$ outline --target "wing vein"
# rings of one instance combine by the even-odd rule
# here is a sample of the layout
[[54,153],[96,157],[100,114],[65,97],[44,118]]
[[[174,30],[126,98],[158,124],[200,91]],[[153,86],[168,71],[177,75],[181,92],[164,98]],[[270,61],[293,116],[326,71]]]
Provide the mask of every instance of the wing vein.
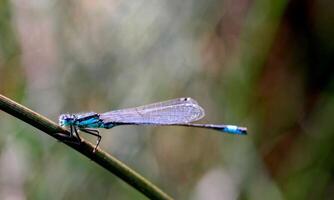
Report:
[[177,99],[173,99],[168,101],[160,102],[142,106],[112,111],[106,113],[100,114],[100,118],[102,119],[104,123],[114,123],[153,124],[163,124],[186,123],[196,121],[205,116],[204,111],[202,107],[200,107],[196,101],[190,98],[181,98]]

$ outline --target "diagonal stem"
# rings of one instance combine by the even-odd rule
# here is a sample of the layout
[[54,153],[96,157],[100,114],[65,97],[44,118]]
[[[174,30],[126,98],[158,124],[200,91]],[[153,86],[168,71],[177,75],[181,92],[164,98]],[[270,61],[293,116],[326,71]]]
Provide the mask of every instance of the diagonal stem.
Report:
[[69,135],[70,133],[66,130],[59,126],[55,123],[47,118],[31,110],[0,94],[0,109],[17,118],[33,126],[47,134],[55,138],[79,152],[106,169],[107,170],[117,176],[149,198],[154,199],[173,199],[165,193],[159,188],[147,180],[139,174],[123,163],[117,159],[100,149],[98,149],[93,153],[94,149],[93,145],[86,141],[82,140],[82,142],[78,144],[72,142],[64,139],[65,137],[61,134]]

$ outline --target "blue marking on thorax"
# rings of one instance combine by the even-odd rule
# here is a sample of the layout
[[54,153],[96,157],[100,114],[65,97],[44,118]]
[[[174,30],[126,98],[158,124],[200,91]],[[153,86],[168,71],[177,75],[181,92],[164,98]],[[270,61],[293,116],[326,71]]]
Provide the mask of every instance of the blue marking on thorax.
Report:
[[108,123],[106,124],[102,124],[102,127],[101,128],[109,129],[115,127],[113,126],[117,126],[116,125],[112,123]]
[[86,128],[103,128],[103,124],[99,119],[98,117],[93,117],[91,118],[86,120],[80,121],[79,121],[75,124],[79,127]]

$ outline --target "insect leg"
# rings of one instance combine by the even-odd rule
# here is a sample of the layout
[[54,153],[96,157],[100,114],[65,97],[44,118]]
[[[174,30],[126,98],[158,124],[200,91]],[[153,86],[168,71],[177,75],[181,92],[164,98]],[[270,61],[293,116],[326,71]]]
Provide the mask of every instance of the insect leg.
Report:
[[68,134],[59,133],[57,134],[63,137],[67,139],[64,141],[73,143],[78,144],[80,144],[81,140],[81,139],[75,127],[71,125],[70,128],[69,132],[70,132],[69,136]]
[[97,143],[93,151],[94,152],[95,152],[100,143],[102,137],[101,136],[99,133],[99,131],[94,129],[79,129],[82,131],[89,134],[93,135],[97,137]]
[[74,132],[77,139],[78,139],[79,143],[82,141],[80,136],[78,132],[76,127],[72,126],[71,127],[72,137],[74,135],[73,132]]

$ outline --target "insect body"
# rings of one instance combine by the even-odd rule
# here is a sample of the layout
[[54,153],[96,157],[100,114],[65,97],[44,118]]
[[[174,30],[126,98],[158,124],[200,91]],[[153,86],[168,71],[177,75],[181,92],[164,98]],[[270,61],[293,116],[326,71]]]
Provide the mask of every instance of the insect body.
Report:
[[64,127],[70,127],[71,136],[76,135],[81,142],[81,140],[77,130],[93,135],[97,137],[97,143],[94,152],[101,140],[101,137],[98,130],[95,129],[102,128],[109,129],[115,126],[124,125],[148,125],[171,126],[180,126],[204,128],[216,130],[222,132],[233,134],[243,135],[247,134],[247,128],[230,125],[201,124],[190,123],[196,121],[204,117],[204,109],[198,105],[196,101],[189,97],[187,98],[180,98],[151,104],[143,106],[112,111],[100,114],[98,113],[92,112],[77,114],[62,114],[59,118],[59,124]]

